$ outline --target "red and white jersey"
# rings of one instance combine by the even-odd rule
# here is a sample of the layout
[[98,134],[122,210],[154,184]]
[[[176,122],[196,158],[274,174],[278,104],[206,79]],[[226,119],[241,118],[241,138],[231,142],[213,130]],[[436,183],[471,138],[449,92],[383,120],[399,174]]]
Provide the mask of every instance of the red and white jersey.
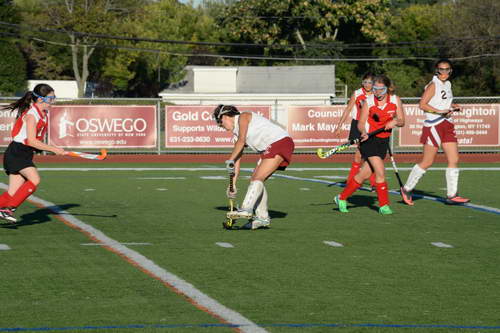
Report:
[[[247,130],[247,134],[245,140],[246,145],[256,152],[263,152],[273,143],[289,136],[288,132],[273,122],[257,114],[252,112],[252,116]],[[239,136],[239,115],[235,115],[233,134],[237,140]]]
[[32,104],[32,105],[28,110],[23,112],[20,117],[16,119],[11,135],[13,139],[13,141],[27,145],[28,145],[27,139],[28,139],[27,125],[25,119],[26,115],[31,115],[35,118],[36,124],[36,138],[42,142],[48,127],[48,120],[47,113],[39,109],[36,104]]
[[[398,97],[395,95],[388,94],[385,102],[381,102],[373,95],[369,95],[366,100],[367,105],[368,103],[369,112],[367,124],[367,132],[371,132],[383,127],[396,116],[397,107],[398,101],[397,103]],[[382,138],[390,137],[392,130],[384,131],[376,135],[377,137]]]
[[361,114],[361,109],[363,104],[366,99],[371,93],[368,93],[364,88],[360,88],[355,91],[354,90],[355,104],[351,111],[351,115],[352,119],[357,120],[359,120],[360,112]]
[[[453,97],[451,86],[451,82],[447,80],[448,81],[443,82],[439,80],[437,76],[434,76],[432,80],[425,88],[427,88],[429,84],[434,83],[435,91],[433,96],[428,103],[431,106],[437,109],[442,110],[446,110],[450,109],[452,103]],[[440,123],[446,119],[446,118],[440,115],[425,112],[426,118],[424,122],[424,126],[434,126]],[[448,121],[452,122],[451,118],[449,118]]]

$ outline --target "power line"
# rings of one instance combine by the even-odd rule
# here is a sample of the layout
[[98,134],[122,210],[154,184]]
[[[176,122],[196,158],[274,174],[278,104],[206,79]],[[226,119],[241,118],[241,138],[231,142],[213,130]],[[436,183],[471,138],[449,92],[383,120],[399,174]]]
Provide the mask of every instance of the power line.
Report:
[[[289,45],[273,44],[245,43],[213,42],[200,42],[176,40],[154,39],[149,38],[117,36],[105,34],[96,34],[73,31],[68,31],[59,29],[41,28],[32,28],[17,24],[0,21],[0,25],[12,27],[21,30],[28,30],[38,32],[53,32],[66,35],[69,34],[82,37],[101,39],[121,40],[126,41],[160,43],[170,44],[226,47],[230,46],[239,47],[256,47],[277,49],[292,48],[331,49],[349,50],[374,49],[403,48],[403,47],[424,48],[428,48],[439,47],[445,44],[445,42],[481,41],[490,40],[500,42],[500,36],[486,36],[468,37],[442,40],[424,41],[400,42],[387,43],[383,44],[379,43],[347,43],[337,42],[325,44],[287,44]],[[419,45],[430,45],[426,47]]]
[[[368,62],[391,61],[417,60],[426,61],[436,61],[438,57],[411,57],[405,56],[383,57],[356,57],[344,58],[322,57],[298,57],[276,56],[255,56],[231,54],[196,53],[175,52],[159,49],[145,48],[131,47],[115,45],[97,44],[93,45],[85,44],[74,44],[55,42],[42,39],[30,36],[22,36],[6,32],[0,32],[0,36],[14,37],[18,39],[25,39],[62,46],[72,46],[96,48],[103,48],[116,49],[163,54],[174,56],[193,57],[210,57],[217,58],[240,59],[265,60],[280,61],[304,61],[327,62]],[[450,60],[458,61],[479,58],[500,57],[500,53],[494,54],[482,54],[463,57],[450,58]]]

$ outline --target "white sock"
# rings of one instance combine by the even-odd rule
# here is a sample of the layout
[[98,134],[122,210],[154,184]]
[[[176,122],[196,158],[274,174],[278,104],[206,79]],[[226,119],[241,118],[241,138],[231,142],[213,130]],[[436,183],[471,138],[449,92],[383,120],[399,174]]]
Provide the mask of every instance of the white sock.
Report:
[[257,202],[256,205],[257,205],[255,209],[255,214],[257,218],[266,220],[269,219],[268,207],[267,203],[268,199],[267,191],[265,187],[263,187],[263,191],[261,196]]
[[448,197],[452,197],[456,196],[458,187],[459,169],[457,168],[447,168],[446,171],[447,194]]
[[244,200],[241,208],[247,211],[249,211],[253,212],[255,205],[257,201],[261,196],[264,188],[264,185],[262,181],[251,181],[246,193],[245,198]]
[[405,191],[412,191],[415,187],[422,176],[425,174],[426,170],[422,169],[417,163],[412,169],[404,187]]

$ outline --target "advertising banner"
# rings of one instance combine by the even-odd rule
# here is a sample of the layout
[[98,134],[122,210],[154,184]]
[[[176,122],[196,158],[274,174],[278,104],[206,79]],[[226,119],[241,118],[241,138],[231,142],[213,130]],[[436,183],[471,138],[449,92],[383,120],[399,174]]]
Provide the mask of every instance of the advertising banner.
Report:
[[336,105],[332,106],[288,106],[288,124],[287,129],[294,141],[297,148],[306,147],[316,148],[323,147],[335,146],[343,143],[347,140],[350,128],[350,117],[342,126],[338,135],[334,137],[333,133],[336,129],[339,121],[343,112],[346,107],[345,105]]
[[[461,104],[462,112],[453,113],[452,118],[457,136],[459,145],[462,146],[500,146],[499,128],[500,118],[500,104]],[[405,112],[405,126],[400,128],[399,145],[403,147],[421,146],[419,140],[422,132],[423,122],[425,119],[425,113],[416,105],[411,105],[407,104],[403,105]]]
[[[232,147],[233,145],[231,133],[218,126],[212,116],[214,110],[217,105],[184,105],[180,106],[165,106],[165,148],[194,148],[223,147]],[[267,105],[252,106],[246,105],[235,105],[240,112],[249,111],[257,113],[270,120],[271,110],[271,106]]]
[[156,148],[157,137],[156,106],[125,106],[103,105],[58,105],[51,107],[49,114],[49,143],[61,147],[102,148]]
[[11,132],[14,125],[15,120],[16,112],[12,112],[9,110],[2,110],[3,107],[7,106],[7,104],[0,104],[0,147],[7,147],[11,141]]

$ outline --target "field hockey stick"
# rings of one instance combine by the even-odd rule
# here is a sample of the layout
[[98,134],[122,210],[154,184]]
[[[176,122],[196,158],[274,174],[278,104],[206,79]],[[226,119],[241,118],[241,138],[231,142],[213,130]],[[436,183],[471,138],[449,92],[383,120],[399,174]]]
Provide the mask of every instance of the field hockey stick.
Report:
[[99,160],[103,160],[107,157],[107,153],[106,149],[101,149],[100,154],[92,154],[80,152],[72,151],[65,152],[67,156],[85,158],[83,159]]
[[437,112],[430,110],[425,111],[423,112],[439,115],[443,117],[447,117],[450,113],[458,112],[462,109],[458,108],[451,108],[445,113]]
[[399,174],[397,166],[392,153],[390,146],[388,145],[387,149],[390,157],[394,172],[395,172],[400,188],[404,187],[403,186],[403,184]]
[[[235,196],[231,194],[234,193],[234,180],[235,174],[236,173],[233,172],[229,173],[229,191],[228,195],[229,201],[229,207],[231,213],[234,209],[234,202]],[[231,229],[233,225],[233,220],[232,218],[228,218],[226,222],[223,222],[223,227],[226,229]]]
[[[322,148],[317,149],[317,154],[319,158],[324,159],[328,158],[329,157],[338,152],[340,152],[347,149],[352,145],[357,144],[361,141],[361,137],[358,137],[358,138],[350,140],[350,141],[335,147],[325,152],[324,152]],[[378,129],[367,134],[369,138],[370,137],[379,133],[380,133],[386,129],[383,127],[379,129]]]

